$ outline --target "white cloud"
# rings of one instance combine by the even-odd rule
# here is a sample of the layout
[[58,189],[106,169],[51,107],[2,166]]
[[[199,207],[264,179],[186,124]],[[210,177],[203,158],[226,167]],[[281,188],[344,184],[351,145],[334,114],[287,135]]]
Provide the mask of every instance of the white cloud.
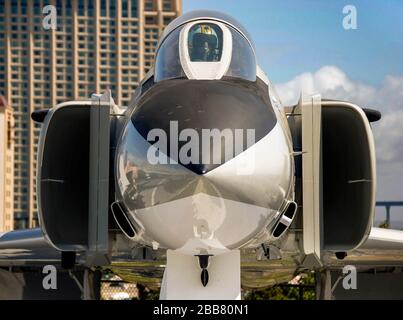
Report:
[[284,104],[289,105],[293,104],[298,100],[299,94],[302,90],[307,93],[320,93],[323,97],[348,100],[353,100],[357,103],[364,103],[366,104],[374,99],[375,88],[350,80],[344,72],[335,66],[325,66],[314,73],[304,73],[295,77],[295,78],[286,83],[275,85]]
[[297,76],[288,82],[276,85],[276,88],[282,100],[285,105],[292,105],[296,103],[302,89],[306,93],[320,93],[323,98],[346,100],[361,106],[377,109],[382,112],[382,119],[378,122],[373,124],[373,128],[376,144],[378,167],[378,177],[379,182],[378,189],[382,190],[382,199],[392,193],[396,197],[403,198],[403,190],[402,186],[403,176],[403,76],[387,75],[381,85],[377,87],[358,82],[349,78],[345,72],[334,66],[325,66],[313,73],[309,72],[301,74]]

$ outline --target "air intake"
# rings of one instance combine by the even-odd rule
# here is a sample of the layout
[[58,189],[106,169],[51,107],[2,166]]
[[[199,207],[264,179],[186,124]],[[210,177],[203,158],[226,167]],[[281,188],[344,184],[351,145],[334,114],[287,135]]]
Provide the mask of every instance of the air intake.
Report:
[[288,202],[280,218],[273,228],[272,235],[274,238],[278,238],[285,233],[285,232],[289,227],[294,219],[297,208],[297,204],[294,202],[289,201],[291,202]]
[[121,230],[128,238],[133,239],[136,235],[136,231],[133,224],[130,220],[122,206],[120,202],[114,202],[111,206],[112,213],[115,220]]

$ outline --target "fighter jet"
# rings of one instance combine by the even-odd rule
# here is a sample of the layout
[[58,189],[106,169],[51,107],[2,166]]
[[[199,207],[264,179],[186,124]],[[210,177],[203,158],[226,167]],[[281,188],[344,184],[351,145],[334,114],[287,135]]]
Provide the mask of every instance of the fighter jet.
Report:
[[[91,101],[67,102],[32,114],[32,119],[42,125],[38,154],[37,187],[40,228],[29,231],[14,231],[0,236],[0,248],[15,249],[51,246],[62,253],[62,264],[69,269],[80,263],[89,266],[107,265],[113,261],[113,251],[124,243],[126,247],[148,247],[151,251],[167,250],[167,259],[160,298],[240,298],[241,253],[251,250],[270,260],[276,254],[294,252],[295,270],[323,268],[334,263],[333,256],[342,259],[358,248],[399,247],[403,240],[401,233],[391,235],[389,230],[372,229],[375,205],[376,171],[375,147],[370,122],[380,120],[380,112],[347,102],[323,99],[318,95],[302,94],[298,105],[284,107],[272,84],[257,63],[255,46],[246,29],[232,17],[222,13],[210,11],[192,11],[170,22],[159,41],[153,67],[135,91],[129,107],[116,106],[109,91],[102,95],[94,94]],[[75,260],[79,253],[83,263]]]

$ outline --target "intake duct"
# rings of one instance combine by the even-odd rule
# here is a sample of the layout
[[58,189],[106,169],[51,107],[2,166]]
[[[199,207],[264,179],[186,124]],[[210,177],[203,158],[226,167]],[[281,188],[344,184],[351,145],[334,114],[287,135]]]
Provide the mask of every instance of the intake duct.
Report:
[[111,206],[111,210],[114,218],[117,224],[121,230],[128,238],[133,239],[136,235],[137,233],[135,228],[133,224],[129,218],[126,211],[124,209],[123,205],[119,202],[114,202]]
[[370,122],[378,121],[381,117],[380,112],[366,108],[362,108],[352,103],[341,101],[322,99],[317,95],[312,96],[302,95],[299,103],[290,111],[288,119],[293,139],[294,151],[303,151],[302,157],[295,157],[297,170],[296,196],[297,202],[302,205],[302,217],[303,234],[301,244],[305,253],[310,254],[314,252],[317,257],[321,256],[321,251],[346,252],[358,248],[367,240],[372,227],[375,209],[376,189],[376,157],[373,133],[371,129]]
[[289,227],[294,219],[297,208],[297,204],[293,201],[289,201],[286,205],[282,212],[280,217],[273,228],[272,235],[272,237],[276,239],[283,235],[285,232]]

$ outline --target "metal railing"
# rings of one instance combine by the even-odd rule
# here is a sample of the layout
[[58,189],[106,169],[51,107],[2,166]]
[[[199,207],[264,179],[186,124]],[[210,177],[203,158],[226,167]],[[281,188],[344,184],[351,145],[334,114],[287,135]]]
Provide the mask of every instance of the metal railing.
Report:
[[377,207],[385,207],[386,211],[386,219],[387,227],[389,228],[391,224],[391,208],[394,207],[403,207],[403,201],[380,201],[376,202],[376,204]]

